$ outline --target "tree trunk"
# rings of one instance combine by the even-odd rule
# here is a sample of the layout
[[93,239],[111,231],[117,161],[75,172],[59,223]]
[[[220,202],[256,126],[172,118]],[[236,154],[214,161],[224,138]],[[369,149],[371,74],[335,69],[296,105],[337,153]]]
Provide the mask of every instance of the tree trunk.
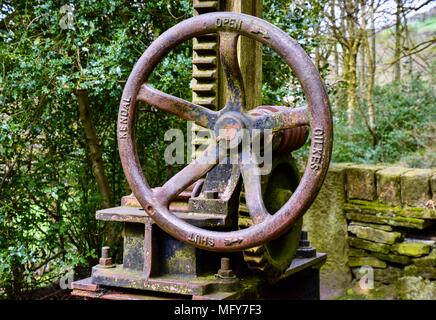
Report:
[[341,86],[340,93],[340,103],[343,108],[344,109],[341,110],[346,111],[348,98],[348,89],[347,91],[349,80],[349,51],[345,46],[341,46],[342,50],[342,72],[341,77],[342,81],[345,85]]
[[348,56],[348,65],[347,88],[347,122],[350,127],[355,124],[355,109],[357,102],[357,72],[356,68],[357,60],[357,48],[354,46],[350,48]]
[[344,8],[346,16],[345,19],[346,34],[348,35],[347,40],[348,45],[346,47],[348,50],[348,65],[347,88],[347,122],[350,127],[355,124],[355,109],[357,105],[357,57],[361,43],[361,31],[359,25],[359,0],[350,0],[348,1],[344,1]]
[[[335,84],[336,90],[334,98],[334,106],[337,110],[341,109],[340,107],[340,103],[341,99],[340,98],[341,94],[340,73],[339,57],[337,40],[333,36],[332,42],[333,40],[333,44],[334,66],[334,70],[333,68],[334,74]],[[336,23],[335,4],[335,0],[330,0],[329,2],[330,14],[330,18],[332,23]]]
[[[370,4],[369,11],[370,29],[368,33],[367,29],[365,5],[363,3],[362,7],[362,13],[363,17],[362,21],[363,41],[366,48],[367,74],[367,83],[366,98],[368,110],[368,129],[372,137],[372,145],[374,146],[378,143],[377,139],[375,125],[375,108],[373,100],[373,94],[375,79],[375,70],[376,66],[374,56],[375,58],[375,35],[374,12],[373,4]],[[369,38],[371,38],[371,46],[370,43]],[[361,0],[363,2],[366,0]]]
[[93,172],[95,176],[100,193],[102,197],[102,207],[107,208],[112,206],[112,196],[111,191],[105,171],[102,156],[102,152],[97,134],[91,118],[89,101],[88,96],[88,92],[85,90],[77,90],[76,95],[78,102],[80,118],[83,125],[87,141],[90,151],[90,155],[92,163]]
[[[414,47],[412,37],[411,37],[407,21],[406,13],[405,13],[403,9],[403,18],[404,24],[403,22],[404,41],[407,42],[408,49]],[[408,60],[408,73],[409,77],[412,77],[413,75],[413,59],[412,55],[409,55]]]
[[366,66],[366,61],[365,56],[367,52],[366,46],[366,42],[362,42],[362,44],[360,47],[359,57],[360,59],[360,67],[359,88],[359,100],[363,106],[364,103],[365,91],[367,83],[366,79],[367,75]]
[[341,108],[341,101],[340,96],[341,98],[341,93],[340,74],[339,55],[337,45],[335,42],[333,49],[335,66],[334,69],[336,87],[335,100],[334,98],[336,110],[340,110]]
[[[369,120],[370,126],[375,132],[376,122],[376,112],[373,100],[374,88],[375,83],[376,61],[376,41],[375,24],[375,20],[373,3],[370,9],[370,17],[371,25],[370,29],[371,45],[368,44],[368,48],[370,48],[368,54],[368,63],[369,67],[368,74],[368,106]],[[377,142],[375,140],[375,145]]]
[[394,59],[395,63],[394,64],[394,80],[398,82],[401,78],[401,43],[402,31],[401,24],[402,8],[403,6],[402,1],[404,0],[396,0],[396,15],[395,34],[395,38]]

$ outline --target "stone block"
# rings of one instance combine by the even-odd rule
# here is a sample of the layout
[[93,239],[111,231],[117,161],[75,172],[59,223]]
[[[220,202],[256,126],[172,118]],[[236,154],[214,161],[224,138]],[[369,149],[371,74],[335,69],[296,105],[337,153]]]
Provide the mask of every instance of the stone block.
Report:
[[429,255],[418,258],[413,259],[413,263],[418,266],[429,267],[436,267],[436,249],[433,249]]
[[376,197],[376,179],[375,172],[382,168],[374,166],[361,164],[357,164],[349,166],[345,169],[346,173],[346,185],[347,195],[348,199],[360,199],[373,201]]
[[[345,204],[344,209],[347,211],[353,211],[360,212],[368,214],[373,214],[378,216],[391,217],[401,216],[404,217],[420,219],[427,219],[429,220],[436,219],[436,210],[431,209],[427,208],[415,207],[409,207],[405,208],[389,206],[381,203],[376,202],[372,202],[360,200],[351,200]],[[432,224],[429,221],[428,224]]]
[[430,182],[433,172],[431,169],[415,169],[408,171],[401,176],[401,200],[403,205],[421,207],[425,207],[427,202],[431,199]]
[[317,197],[303,218],[304,223],[304,227],[308,232],[310,242],[318,251],[327,253],[327,260],[321,269],[321,282],[326,289],[333,294],[340,294],[344,288],[348,286],[351,281],[351,271],[347,264],[348,260],[348,245],[347,240],[348,234],[347,227],[347,223],[343,209],[345,201],[345,178],[344,169],[347,165],[339,164],[331,164],[324,183]]
[[382,269],[374,269],[374,280],[382,283],[387,284],[395,283],[403,274],[403,270],[399,268],[389,266],[388,268]]
[[349,199],[359,199],[372,201],[376,199],[377,194],[376,185],[376,171],[377,171],[385,167],[381,166],[373,165],[356,164],[356,165],[349,166],[345,169],[346,173],[346,185],[347,195]]
[[366,266],[370,266],[376,268],[386,268],[387,266],[386,262],[383,261],[371,256],[367,256],[365,257],[350,257],[348,263],[349,266],[351,267]]
[[386,225],[374,224],[370,223],[356,222],[352,222],[349,224],[353,226],[356,225],[369,227],[386,231],[391,231],[393,230],[392,226]]
[[404,268],[404,275],[409,276],[419,276],[428,279],[436,279],[436,268],[433,267],[423,266],[409,265]]
[[431,220],[436,219],[436,211],[435,209],[416,207],[410,207],[406,208],[402,208],[404,209],[397,208],[397,214],[402,216],[415,218],[422,219],[426,219]]
[[[396,282],[399,278],[403,276],[403,270],[399,268],[389,266],[386,268],[374,268],[372,271],[373,280],[384,284],[391,284],[396,283]],[[360,268],[352,268],[352,270],[354,277],[358,280],[360,280],[363,275],[367,275],[367,272],[366,272]]]
[[436,283],[428,280],[421,277],[405,276],[400,278],[397,283],[397,289],[398,295],[401,300],[436,300]]
[[421,219],[405,217],[401,216],[389,216],[381,214],[364,213],[360,210],[356,210],[355,208],[345,207],[346,217],[348,220],[379,224],[386,224],[397,227],[404,227],[422,230],[431,225],[431,221]]
[[355,225],[348,225],[348,231],[353,234],[359,238],[381,243],[392,244],[396,243],[402,239],[402,235],[400,232],[392,231],[385,231],[377,229],[371,227]]
[[404,255],[412,257],[419,257],[430,253],[431,245],[428,244],[423,242],[401,242],[403,243],[399,243],[394,246],[394,251],[402,255]]
[[400,167],[389,167],[384,169],[383,169],[376,172],[377,183],[377,194],[380,201],[386,204],[391,205],[397,206],[401,205],[401,176],[412,169]]
[[350,247],[351,246],[357,248],[363,249],[374,252],[378,252],[388,254],[391,250],[391,246],[386,244],[378,243],[361,239],[353,237],[349,237],[348,239]]
[[353,248],[350,247],[348,252],[348,256],[351,257],[358,257],[367,256],[368,254],[365,250],[361,249]]
[[412,259],[411,258],[407,256],[394,254],[392,253],[386,254],[377,252],[373,252],[372,255],[382,260],[389,262],[403,265],[407,265],[412,263]]

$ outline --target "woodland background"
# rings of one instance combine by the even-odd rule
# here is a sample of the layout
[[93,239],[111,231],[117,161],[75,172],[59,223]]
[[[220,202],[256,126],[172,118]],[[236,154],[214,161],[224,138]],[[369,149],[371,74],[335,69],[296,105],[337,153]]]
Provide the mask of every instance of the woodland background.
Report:
[[[101,245],[110,244],[119,255],[120,249],[116,244],[118,231],[93,218],[96,210],[118,204],[122,196],[130,193],[121,168],[116,141],[116,119],[123,86],[134,64],[149,44],[168,28],[192,15],[192,3],[186,0],[152,1],[69,1],[74,8],[73,29],[62,29],[60,22],[65,13],[60,10],[66,1],[16,1],[1,1],[0,29],[0,298],[25,299],[41,297],[41,288],[58,285],[60,279],[73,271],[76,278],[84,277],[96,263]],[[432,1],[412,0],[316,0],[300,1],[265,0],[263,18],[281,28],[297,40],[311,56],[324,77],[329,92],[334,118],[335,132],[333,162],[394,163],[406,166],[427,168],[436,166],[436,58],[436,7]],[[167,165],[162,158],[167,144],[162,137],[166,129],[185,126],[182,121],[143,105],[137,132],[143,164],[152,185],[159,185],[180,168]],[[263,68],[264,72],[263,103],[297,106],[303,101],[301,91],[289,69],[268,48],[264,48]],[[186,42],[170,54],[154,72],[152,83],[158,89],[186,99],[191,99],[191,42]],[[296,153],[300,163],[304,163],[307,148]]]

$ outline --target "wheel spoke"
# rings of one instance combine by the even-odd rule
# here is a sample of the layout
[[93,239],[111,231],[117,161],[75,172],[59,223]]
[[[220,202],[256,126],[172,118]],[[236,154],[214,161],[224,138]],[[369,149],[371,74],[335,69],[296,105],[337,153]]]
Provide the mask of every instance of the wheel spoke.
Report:
[[282,107],[275,107],[284,109],[284,111],[266,114],[256,117],[254,121],[253,128],[258,129],[272,129],[273,132],[304,126],[310,126],[310,115],[308,111],[307,107],[290,108]]
[[171,200],[195,182],[201,178],[218,163],[219,155],[216,145],[212,143],[204,152],[202,155],[194,160],[185,167],[166,182],[162,187],[154,189],[154,196],[167,205],[168,205]]
[[229,111],[240,111],[245,104],[245,93],[241,71],[239,66],[237,52],[238,34],[230,32],[219,32],[220,44],[220,61],[222,65],[226,81],[227,99],[225,103],[224,110]]
[[217,114],[213,111],[201,106],[192,103],[180,98],[164,93],[145,84],[143,84],[140,89],[138,94],[137,99],[153,106],[157,108],[176,115],[186,120],[195,122],[196,124],[206,128],[213,128],[217,118]]
[[267,210],[262,199],[261,178],[258,165],[255,162],[252,156],[247,157],[248,161],[244,161],[240,166],[240,168],[244,184],[246,203],[249,213],[254,223],[257,224],[267,219],[270,215]]

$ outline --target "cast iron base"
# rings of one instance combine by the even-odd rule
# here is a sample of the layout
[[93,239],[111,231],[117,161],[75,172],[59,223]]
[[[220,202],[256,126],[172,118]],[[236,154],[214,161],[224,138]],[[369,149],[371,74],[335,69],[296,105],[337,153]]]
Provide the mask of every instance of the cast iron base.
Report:
[[[136,279],[144,283],[144,290],[131,289],[123,287],[123,281],[129,283],[128,279],[119,279],[119,287],[94,284],[90,278],[72,282],[72,295],[86,298],[116,300],[148,300],[171,299],[213,300],[234,299],[281,299],[304,300],[319,300],[319,269],[325,262],[327,256],[323,253],[317,253],[316,257],[310,258],[295,258],[289,268],[279,277],[274,279],[265,279],[258,275],[253,275],[236,279],[220,279],[200,278],[192,279],[172,279],[168,277],[144,279]],[[110,278],[111,269],[106,269],[102,275]],[[180,294],[182,288],[186,288],[185,294]]]

